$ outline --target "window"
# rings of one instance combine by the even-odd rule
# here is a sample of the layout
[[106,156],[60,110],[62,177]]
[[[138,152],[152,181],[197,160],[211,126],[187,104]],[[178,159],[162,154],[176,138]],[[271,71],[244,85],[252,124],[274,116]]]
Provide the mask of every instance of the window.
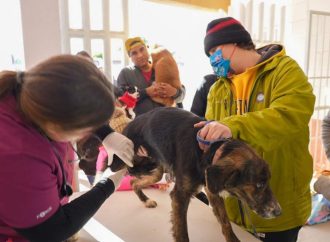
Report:
[[105,73],[113,82],[120,70],[128,63],[125,59],[123,44],[128,35],[127,25],[128,19],[128,0],[61,0],[61,5],[62,27],[64,35],[64,52],[74,54],[82,50],[87,51],[93,58],[96,65],[105,72]]

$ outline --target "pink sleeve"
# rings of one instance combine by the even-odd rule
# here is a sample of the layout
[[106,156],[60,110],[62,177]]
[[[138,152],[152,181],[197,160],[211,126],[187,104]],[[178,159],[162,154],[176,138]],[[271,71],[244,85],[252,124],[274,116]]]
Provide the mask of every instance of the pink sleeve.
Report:
[[104,171],[106,169],[107,165],[107,159],[108,155],[104,147],[102,146],[100,147],[99,148],[99,152],[98,157],[96,163],[96,171]]

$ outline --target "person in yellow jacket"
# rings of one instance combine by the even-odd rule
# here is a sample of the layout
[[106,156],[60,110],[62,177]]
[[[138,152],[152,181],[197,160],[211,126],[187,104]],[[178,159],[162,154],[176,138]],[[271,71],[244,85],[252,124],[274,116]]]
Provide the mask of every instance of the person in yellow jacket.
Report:
[[[269,164],[271,171],[270,185],[282,208],[282,214],[277,218],[266,220],[249,210],[233,197],[226,198],[225,204],[230,220],[250,231],[256,231],[256,235],[264,242],[293,242],[297,240],[298,232],[309,216],[311,209],[311,198],[309,184],[312,176],[313,162],[308,149],[309,139],[309,129],[308,125],[314,108],[315,99],[312,88],[305,74],[296,62],[286,54],[283,46],[275,44],[256,49],[250,35],[238,20],[228,17],[213,20],[208,24],[204,41],[205,54],[209,57],[214,71],[218,78],[211,88],[208,95],[206,115],[206,120],[215,120],[211,122],[201,122],[194,126],[201,127],[200,136],[206,140],[211,141],[223,137],[230,137],[242,140],[251,145]],[[200,144],[201,149],[207,149],[206,145]]]

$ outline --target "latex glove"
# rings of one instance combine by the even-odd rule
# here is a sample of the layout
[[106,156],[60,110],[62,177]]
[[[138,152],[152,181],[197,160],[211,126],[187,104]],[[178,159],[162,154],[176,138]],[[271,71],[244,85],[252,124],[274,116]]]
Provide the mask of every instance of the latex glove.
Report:
[[114,183],[115,189],[116,191],[117,189],[120,185],[122,180],[127,173],[127,169],[126,168],[121,170],[120,170],[117,172],[109,176],[108,179],[109,179]]
[[108,165],[111,165],[113,157],[114,153],[115,154],[124,162],[130,167],[134,167],[132,162],[134,153],[134,145],[132,141],[125,136],[121,134],[116,132],[113,132],[106,136],[102,143],[108,154]]
[[96,173],[93,184],[94,186],[101,180],[104,173],[103,171],[96,171]]

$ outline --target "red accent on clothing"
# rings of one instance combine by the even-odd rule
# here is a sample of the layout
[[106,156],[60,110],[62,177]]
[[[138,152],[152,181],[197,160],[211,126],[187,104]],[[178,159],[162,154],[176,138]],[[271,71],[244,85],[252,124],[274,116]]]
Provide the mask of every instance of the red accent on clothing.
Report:
[[147,72],[142,72],[142,74],[144,77],[146,82],[149,83],[150,83],[150,81],[152,74],[152,70],[151,70]]
[[223,22],[221,22],[213,27],[207,31],[207,35],[222,29],[228,26],[236,24],[240,24],[240,22],[238,22],[238,21],[234,19],[230,19],[230,20]]
[[126,91],[122,96],[118,98],[120,101],[124,102],[127,106],[127,108],[134,108],[136,104],[137,100],[136,98],[131,95]]

